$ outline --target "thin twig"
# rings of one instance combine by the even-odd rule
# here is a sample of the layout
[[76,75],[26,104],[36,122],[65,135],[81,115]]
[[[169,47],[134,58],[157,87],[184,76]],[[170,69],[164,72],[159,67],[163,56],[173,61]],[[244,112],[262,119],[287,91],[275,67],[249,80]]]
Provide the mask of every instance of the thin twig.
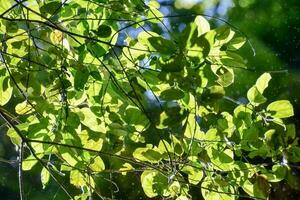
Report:
[[20,200],[25,200],[24,186],[23,175],[22,162],[23,164],[23,156],[24,142],[22,141],[19,148],[19,173],[18,171],[19,186]]

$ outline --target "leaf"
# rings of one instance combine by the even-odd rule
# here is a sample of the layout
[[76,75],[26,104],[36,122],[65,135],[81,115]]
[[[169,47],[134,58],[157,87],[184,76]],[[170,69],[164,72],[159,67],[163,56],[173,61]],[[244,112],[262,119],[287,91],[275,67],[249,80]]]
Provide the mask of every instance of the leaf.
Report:
[[7,0],[2,2],[1,1],[0,8],[0,12],[1,14],[9,9],[13,3],[16,3],[12,0]]
[[180,195],[182,196],[177,197],[176,200],[188,200],[191,199],[186,196]]
[[9,138],[10,136],[10,139],[14,145],[20,146],[19,145],[21,144],[22,140],[21,138],[13,128],[11,128],[6,132],[8,133],[6,133]]
[[204,90],[201,96],[201,97],[204,102],[211,103],[216,101],[224,97],[225,93],[224,87],[219,85],[216,85],[209,87]]
[[61,43],[63,40],[63,34],[62,32],[58,30],[55,30],[51,32],[50,37],[51,41],[55,44],[61,44]]
[[77,187],[81,187],[86,185],[85,178],[83,174],[80,171],[76,170],[72,170],[70,173],[70,183]]
[[257,80],[255,85],[256,85],[258,91],[259,91],[262,95],[264,91],[268,86],[268,84],[271,79],[271,77],[269,73],[265,73],[261,75]]
[[259,197],[264,199],[268,199],[268,198],[270,191],[270,186],[267,180],[266,181],[266,177],[261,175],[257,175],[256,177],[256,181],[255,181],[253,189],[254,193],[255,198],[256,197]]
[[90,149],[96,151],[100,151],[102,149],[103,143],[103,139],[99,138],[98,140],[91,139],[87,141],[84,145],[84,148]]
[[10,23],[5,25],[7,26],[4,28],[6,28],[6,32],[9,33],[17,33],[19,28],[18,23],[14,22],[8,22]]
[[204,181],[202,182],[201,187],[201,193],[204,199],[207,200],[233,200],[235,199],[235,195],[233,195],[235,192],[232,187],[233,186],[226,186],[228,185],[223,186],[219,186],[219,185],[215,183],[217,181],[213,181],[212,182],[211,177],[206,177]]
[[214,73],[218,78],[217,82],[221,85],[221,86],[226,87],[230,85],[234,82],[234,74],[233,70],[224,66],[222,66],[212,65],[211,68]]
[[158,195],[159,194],[155,191],[154,190],[152,186],[153,186],[154,182],[154,178],[158,173],[158,172],[151,170],[146,170],[142,173],[141,177],[141,181],[142,187],[147,197],[152,198]]
[[242,68],[246,69],[247,67],[245,62],[243,58],[237,54],[232,52],[226,52],[226,54],[222,55],[221,56],[220,60],[223,65],[234,68]]
[[247,93],[247,97],[250,102],[255,106],[259,106],[258,105],[266,102],[267,100],[259,91],[256,86],[254,86],[250,88]]
[[287,100],[280,100],[273,102],[268,105],[267,108],[267,112],[269,112],[272,117],[277,118],[286,118],[290,117],[294,115],[294,112],[292,104]]
[[44,167],[43,168],[41,172],[41,180],[43,187],[44,190],[45,188],[48,183],[50,179],[50,174],[48,170]]
[[18,104],[17,104],[15,108],[16,113],[22,115],[30,114],[30,113],[34,112],[34,110],[30,104],[26,101],[23,102]]
[[126,109],[125,114],[125,119],[123,120],[127,121],[125,122],[131,125],[137,125],[135,124],[144,125],[148,122],[148,120],[144,113],[139,109],[135,107],[130,107]]
[[228,149],[227,149],[221,152],[213,148],[209,149],[208,148],[207,152],[211,161],[213,164],[215,169],[228,170],[230,170],[233,166],[234,161],[233,158],[233,154],[232,150]]
[[76,90],[80,90],[79,91],[84,89],[85,85],[87,82],[89,77],[89,73],[88,69],[85,68],[77,70],[75,75],[74,82],[74,86]]
[[187,56],[190,57],[189,59],[198,64],[204,62],[206,57],[208,56],[211,49],[212,44],[211,40],[213,40],[214,36],[215,35],[209,34],[212,32],[209,32],[199,37],[194,33],[191,37],[187,42],[187,46],[186,48],[187,52]]
[[127,171],[130,171],[134,169],[132,165],[128,163],[124,163],[120,169],[121,173],[121,174],[125,176],[127,173]]
[[148,6],[153,8],[158,9],[160,8],[160,4],[156,1],[155,0],[151,0],[150,2],[149,0]]
[[232,29],[227,26],[221,26],[223,27],[219,27],[214,30],[216,33],[215,42],[215,46],[221,46],[227,43],[232,40],[233,36],[234,38],[235,33]]
[[178,100],[183,98],[184,96],[184,94],[182,90],[174,88],[170,88],[170,89],[165,90],[160,94],[160,98],[163,100],[169,101],[174,100]]
[[102,123],[90,109],[86,108],[81,108],[79,114],[81,121],[81,123],[88,127],[90,129],[97,132],[105,132],[106,130]]
[[244,37],[237,37],[233,38],[229,43],[228,42],[227,49],[230,50],[234,51],[239,49],[245,44],[246,40],[246,38]]
[[53,15],[56,11],[60,11],[57,9],[61,8],[62,5],[61,2],[57,1],[51,1],[53,2],[45,3],[42,7],[41,5],[40,11],[41,9],[41,13],[47,13],[51,15]]
[[102,25],[99,26],[96,32],[95,32],[98,37],[102,37],[103,38],[108,37],[112,34],[112,30],[110,26],[102,24]]
[[273,176],[272,177],[266,176],[268,177],[268,181],[271,182],[279,182],[286,178],[288,169],[287,168],[287,167],[282,165],[276,164],[277,165],[273,165],[272,170],[272,174]]
[[173,150],[176,155],[180,156],[184,153],[182,145],[180,141],[181,140],[178,140],[173,134],[171,137],[172,141],[172,145],[174,150]]
[[[161,20],[162,22],[164,16],[163,13],[162,13],[157,9],[151,8],[153,9],[149,9],[147,13],[148,20],[149,19],[151,19],[147,21],[149,22],[154,23],[161,23]],[[153,18],[155,19],[152,19]]]
[[162,155],[158,150],[158,149],[141,148],[137,148],[133,153],[133,157],[139,161],[147,161],[153,163],[157,163],[162,159]]
[[271,77],[269,73],[264,73],[264,74],[260,76],[257,80],[255,85],[248,90],[247,95],[248,100],[249,98],[250,103],[254,105],[255,106],[257,106],[261,104],[266,102],[267,99],[263,96],[264,89],[265,90],[268,86],[268,84],[271,79]]
[[179,195],[177,194],[181,194],[182,190],[181,192],[181,187],[179,182],[178,181],[174,181],[169,185],[168,190],[170,193],[171,197],[175,197]]
[[62,157],[69,166],[74,167],[78,162],[78,157],[77,157],[73,155],[72,156],[70,151],[66,151],[66,150],[65,148],[62,150],[65,150],[62,154],[61,152],[61,155]]
[[296,146],[290,146],[292,147],[288,148],[288,160],[291,162],[297,163],[300,162],[300,147]]
[[253,196],[254,196],[254,190],[253,192],[254,188],[254,187],[252,183],[248,180],[244,181],[242,184],[242,188],[248,195]]
[[197,163],[192,163],[192,166],[187,165],[183,167],[181,171],[189,175],[188,176],[189,183],[196,185],[201,181],[204,175],[203,171],[201,169],[201,165]]
[[176,48],[175,44],[171,41],[163,38],[161,37],[149,37],[148,39],[150,46],[149,45],[151,51],[155,50],[162,54],[166,54],[169,55],[175,53],[176,49]]
[[198,33],[198,37],[209,31],[210,31],[210,26],[208,22],[205,18],[201,16],[197,16],[195,19],[195,23],[197,26]]
[[0,76],[0,106],[3,106],[8,103],[12,95],[13,90],[13,86],[12,88],[10,84],[10,79],[8,77],[4,76]]
[[104,170],[105,168],[105,166],[103,161],[98,155],[94,160],[93,158],[93,163],[89,166],[92,171],[95,172],[100,172]]
[[[32,155],[29,156],[25,159],[23,160],[22,165],[22,170],[27,171],[31,170],[37,163],[39,161]],[[41,154],[37,154],[37,157],[41,159],[44,156]]]
[[87,44],[88,49],[94,57],[99,58],[105,55],[107,52],[104,48],[97,43],[92,42]]
[[165,72],[179,72],[184,68],[185,62],[184,56],[181,54],[179,55],[178,55],[170,57],[160,57],[158,61],[158,65],[160,66],[162,71]]

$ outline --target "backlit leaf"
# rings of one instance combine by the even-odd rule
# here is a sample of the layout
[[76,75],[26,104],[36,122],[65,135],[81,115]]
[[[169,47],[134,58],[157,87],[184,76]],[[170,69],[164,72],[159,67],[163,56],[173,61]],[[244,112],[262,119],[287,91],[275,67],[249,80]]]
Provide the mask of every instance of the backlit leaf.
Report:
[[285,100],[281,100],[273,102],[267,106],[267,110],[271,115],[272,117],[277,118],[285,118],[290,117],[294,115],[294,112],[292,104],[289,101]]

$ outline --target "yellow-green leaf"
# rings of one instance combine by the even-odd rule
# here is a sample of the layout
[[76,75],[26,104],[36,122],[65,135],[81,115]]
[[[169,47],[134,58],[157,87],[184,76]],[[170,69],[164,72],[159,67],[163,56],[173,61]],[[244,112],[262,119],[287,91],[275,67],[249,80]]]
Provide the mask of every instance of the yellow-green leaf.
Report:
[[104,170],[105,168],[105,166],[103,161],[98,155],[94,160],[92,164],[91,163],[90,167],[93,172],[99,172]]
[[41,172],[41,180],[43,187],[44,190],[45,188],[48,183],[50,179],[50,174],[48,170],[44,167]]
[[76,170],[72,170],[70,173],[70,183],[77,187],[81,187],[85,185],[86,185],[85,178],[84,176],[80,171]]
[[3,105],[7,104],[10,99],[12,95],[13,89],[10,84],[10,79],[9,81],[8,77],[4,76],[0,77],[0,106],[5,106]]
[[277,118],[285,118],[290,117],[294,115],[294,112],[292,104],[289,101],[285,100],[280,100],[278,101],[272,102],[272,103],[268,105],[267,110],[270,113],[272,117]]

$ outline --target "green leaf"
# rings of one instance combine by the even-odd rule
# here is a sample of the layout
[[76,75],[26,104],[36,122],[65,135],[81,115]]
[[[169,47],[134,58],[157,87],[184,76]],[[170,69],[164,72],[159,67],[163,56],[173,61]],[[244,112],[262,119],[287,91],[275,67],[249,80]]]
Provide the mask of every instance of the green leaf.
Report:
[[137,148],[133,153],[133,157],[139,161],[147,161],[153,163],[157,163],[162,159],[162,155],[157,148],[153,149],[145,148]]
[[7,11],[7,8],[8,10],[11,6],[12,5],[15,3],[13,0],[7,0],[2,2],[1,1],[0,8],[0,14],[1,14],[6,11]]
[[17,33],[19,28],[18,23],[14,22],[10,22],[6,24],[6,32],[9,33]]
[[277,164],[273,166],[272,169],[272,170],[274,177],[270,178],[271,177],[268,177],[268,181],[271,182],[277,182],[281,181],[286,178],[287,172],[288,171],[287,167],[282,165]]
[[72,167],[76,166],[76,165],[78,162],[78,157],[74,156],[70,150],[69,152],[66,148],[62,148],[63,150],[61,154],[62,157],[68,165]]
[[[147,13],[148,20],[149,18],[150,20],[147,21],[153,23],[161,23],[161,20],[162,22],[164,16],[163,13],[162,13],[157,9],[149,9]],[[154,19],[150,19],[151,18],[155,18]]]
[[243,58],[237,54],[232,52],[227,52],[223,55],[224,54],[219,55],[221,56],[220,60],[223,65],[234,68],[242,68],[246,69],[247,67],[245,62]]
[[41,172],[41,180],[43,187],[44,190],[45,188],[48,183],[50,179],[50,174],[48,170],[44,167],[43,168]]
[[292,147],[288,148],[288,160],[291,162],[297,163],[300,162],[300,147],[296,146],[290,146]]
[[100,25],[95,33],[96,33],[98,37],[102,37],[103,38],[108,37],[112,34],[112,30],[110,26],[102,24],[103,25]]
[[152,198],[158,195],[157,191],[154,191],[153,187],[154,183],[154,177],[159,173],[153,170],[146,170],[142,173],[141,177],[141,181],[142,187],[144,191],[147,196],[147,197]]
[[234,200],[235,198],[235,192],[232,186],[225,185],[221,186],[217,184],[215,180],[212,180],[212,177],[206,177],[204,181],[202,182],[201,187],[201,193],[204,199],[207,200]]
[[165,72],[179,72],[184,68],[185,62],[184,56],[181,54],[179,55],[175,55],[171,57],[160,57],[158,61],[159,66],[160,66],[162,71]]
[[230,50],[234,51],[239,49],[245,44],[246,40],[246,38],[244,37],[237,37],[233,38],[229,43],[228,42],[227,49]]
[[294,115],[294,112],[292,104],[287,100],[280,100],[273,102],[267,106],[267,111],[272,117],[277,118],[286,118],[290,117]]
[[224,87],[223,87],[219,85],[213,85],[215,86],[208,87],[206,91],[205,89],[204,92],[203,92],[201,97],[204,101],[208,102],[212,102],[222,98],[223,96],[224,98],[225,92]]
[[188,177],[189,183],[196,185],[201,181],[204,175],[203,171],[201,169],[201,165],[197,163],[193,163],[191,164],[192,166],[187,165],[182,168],[182,172],[186,173],[187,175],[188,173]]
[[150,44],[150,50],[155,50],[162,54],[165,54],[170,55],[176,52],[176,48],[175,44],[171,41],[163,38],[161,37],[149,37],[148,40]]
[[195,19],[195,23],[197,26],[198,36],[200,36],[209,31],[210,31],[210,26],[208,22],[205,18],[201,16],[197,16]]
[[103,161],[98,155],[94,160],[93,158],[93,162],[90,166],[89,164],[90,169],[94,172],[100,172],[104,170],[105,168],[105,166]]
[[268,86],[268,84],[271,79],[271,77],[269,73],[264,73],[264,74],[260,76],[257,80],[255,85],[249,89],[247,93],[247,97],[251,104],[252,104],[255,106],[257,106],[261,104],[266,102],[267,99],[263,96],[264,89],[265,90]]
[[233,166],[234,161],[233,158],[233,154],[232,150],[228,149],[221,151],[221,152],[213,148],[209,149],[208,149],[207,153],[208,153],[210,159],[213,164],[215,169],[228,170],[229,170],[234,167]]
[[217,82],[224,87],[226,87],[230,85],[234,82],[234,74],[233,70],[224,66],[211,65],[212,69],[212,70],[218,78]]
[[6,133],[9,138],[10,136],[10,140],[12,141],[12,143],[18,146],[21,144],[22,140],[21,138],[13,128],[11,128],[6,132],[8,133]]
[[132,125],[137,124],[144,125],[146,125],[144,124],[148,122],[148,120],[144,113],[139,109],[135,107],[130,107],[126,109],[125,114],[125,119],[124,119],[128,124]]
[[296,176],[294,171],[290,168],[287,173],[287,175],[286,179],[289,185],[292,188],[299,191],[300,189],[299,190],[300,186],[300,180],[299,176]]
[[[32,169],[34,165],[35,166],[37,164],[38,160],[32,155],[29,156],[25,159],[23,160],[22,164],[22,168],[24,171],[28,171]],[[40,154],[36,155],[40,158],[41,158],[44,156]]]
[[23,102],[18,104],[17,104],[15,108],[16,113],[22,115],[29,114],[33,112],[34,112],[34,111],[31,105],[26,101]]
[[3,106],[8,103],[12,95],[13,89],[13,88],[10,84],[10,79],[8,77],[4,76],[0,76],[0,106]]
[[104,48],[97,43],[92,42],[87,44],[88,49],[94,57],[99,58],[105,55],[107,52]]
[[191,37],[187,42],[187,55],[194,63],[198,64],[204,62],[206,57],[208,56],[211,49],[212,43],[214,36],[211,32],[207,32],[206,34],[202,35],[199,37],[194,33]]
[[[179,193],[180,195],[182,191],[181,190],[181,186],[179,182],[178,181],[174,181],[169,185],[168,190],[168,192],[170,192],[171,197],[175,197],[179,195]],[[164,194],[168,194],[170,193],[166,193]]]
[[78,170],[72,170],[70,173],[70,183],[77,187],[81,187],[86,185],[85,178],[83,174]]
[[221,46],[227,43],[232,40],[233,36],[234,38],[235,33],[232,29],[227,26],[221,26],[223,27],[219,27],[214,30],[216,33],[215,41],[215,45],[220,46]]
[[47,13],[51,15],[53,15],[56,11],[60,11],[57,9],[61,8],[62,5],[61,2],[57,1],[51,1],[53,2],[45,3],[42,7],[41,5],[40,11],[41,9],[41,13]]
[[76,90],[83,90],[85,86],[85,85],[87,82],[89,77],[89,73],[88,69],[84,68],[82,69],[77,70],[75,75],[74,82],[74,86]]
[[86,108],[81,108],[79,114],[81,121],[81,123],[88,127],[90,129],[97,132],[105,132],[106,130],[103,123],[100,120],[90,109]]
[[255,86],[256,86],[258,91],[259,91],[262,95],[264,91],[268,86],[268,84],[271,79],[271,75],[269,73],[265,73],[261,75],[257,80]]
[[250,102],[255,106],[259,106],[258,105],[266,102],[267,100],[259,91],[256,86],[254,86],[250,88],[247,93],[247,97]]
[[178,100],[183,98],[184,96],[184,92],[182,90],[174,88],[170,88],[170,89],[165,90],[161,93],[160,98],[163,100],[169,101],[174,100]]
[[267,180],[265,176],[259,175],[256,176],[256,181],[255,181],[253,189],[254,195],[256,197],[262,198],[264,199],[268,199],[268,198],[270,191],[270,185]]

